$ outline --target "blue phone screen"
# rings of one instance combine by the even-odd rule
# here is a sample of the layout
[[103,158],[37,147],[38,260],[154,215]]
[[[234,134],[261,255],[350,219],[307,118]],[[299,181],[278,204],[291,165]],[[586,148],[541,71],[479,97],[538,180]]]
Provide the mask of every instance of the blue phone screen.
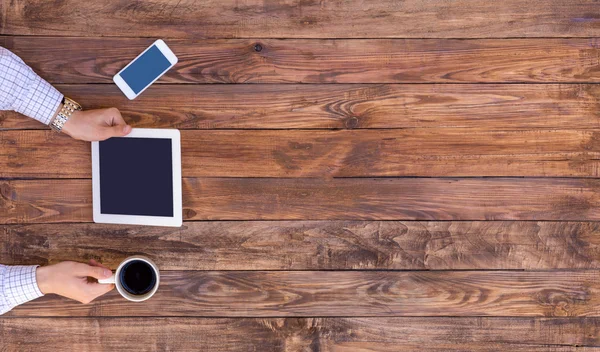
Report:
[[129,86],[135,94],[138,94],[155,79],[168,69],[171,65],[169,61],[155,45],[152,45],[143,55],[138,58],[120,74],[123,79]]

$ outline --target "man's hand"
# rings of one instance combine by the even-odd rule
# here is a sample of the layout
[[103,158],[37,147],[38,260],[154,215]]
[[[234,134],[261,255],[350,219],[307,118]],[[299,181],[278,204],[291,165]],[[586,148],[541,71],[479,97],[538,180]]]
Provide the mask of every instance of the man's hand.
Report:
[[131,127],[123,119],[118,109],[114,108],[101,109],[82,111],[75,111],[64,125],[62,131],[72,137],[76,139],[87,141],[99,141],[114,137],[119,137],[127,135],[131,132]]
[[91,259],[89,265],[81,263],[67,261],[53,265],[37,268],[36,275],[38,286],[41,292],[45,294],[57,294],[80,302],[86,304],[112,290],[115,286],[111,284],[100,284],[88,278],[103,279],[109,278],[112,274],[111,270]]

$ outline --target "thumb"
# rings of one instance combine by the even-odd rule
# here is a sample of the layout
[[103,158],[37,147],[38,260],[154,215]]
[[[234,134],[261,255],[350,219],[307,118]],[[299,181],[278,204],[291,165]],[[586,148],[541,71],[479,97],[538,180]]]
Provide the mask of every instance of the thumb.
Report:
[[107,131],[109,135],[108,138],[113,137],[125,136],[131,132],[132,128],[131,126],[124,124],[121,124],[117,125],[111,126],[106,129],[109,131]]
[[114,137],[120,137],[125,136],[131,132],[131,126],[127,125],[117,125],[113,126],[101,127],[101,136],[100,140],[105,140]]
[[112,270],[101,267],[92,266],[84,264],[82,264],[81,270],[79,274],[79,275],[91,277],[98,279],[104,279],[108,278],[112,276]]
[[97,116],[102,120],[102,125],[106,126],[102,132],[104,139],[107,139],[113,137],[117,137],[124,136],[130,133],[132,129],[131,126],[127,125],[120,112],[117,108],[110,108],[101,110],[101,113]]

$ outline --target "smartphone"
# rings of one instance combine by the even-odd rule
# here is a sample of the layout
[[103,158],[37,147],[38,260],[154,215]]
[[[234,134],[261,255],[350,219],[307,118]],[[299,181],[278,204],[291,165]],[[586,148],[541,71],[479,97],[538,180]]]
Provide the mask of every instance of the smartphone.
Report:
[[157,40],[124,68],[113,77],[113,81],[130,100],[134,99],[178,62],[177,58],[163,40]]

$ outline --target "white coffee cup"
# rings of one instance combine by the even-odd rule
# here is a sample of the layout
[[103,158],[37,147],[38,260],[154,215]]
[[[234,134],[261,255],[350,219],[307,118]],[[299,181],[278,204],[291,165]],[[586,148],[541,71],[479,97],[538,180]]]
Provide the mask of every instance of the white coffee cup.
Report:
[[[160,277],[160,273],[158,268],[156,264],[149,259],[145,257],[141,256],[134,256],[126,258],[123,262],[121,262],[114,274],[110,278],[106,279],[101,279],[97,281],[101,284],[115,284],[118,291],[123,297],[131,301],[136,302],[141,302],[146,300],[152,297],[156,292],[159,286]],[[150,266],[154,272],[154,274],[156,277],[156,282],[153,288],[149,291],[143,294],[139,295],[134,294],[127,291],[124,287],[123,282],[121,282],[121,272],[126,265],[133,261],[140,261],[144,262]]]

